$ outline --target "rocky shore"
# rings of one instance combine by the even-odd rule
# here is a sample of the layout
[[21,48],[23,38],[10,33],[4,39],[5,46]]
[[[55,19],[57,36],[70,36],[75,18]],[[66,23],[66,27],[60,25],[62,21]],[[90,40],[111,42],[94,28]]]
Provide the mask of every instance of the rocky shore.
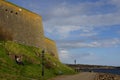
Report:
[[120,80],[120,75],[117,75],[105,73],[101,73],[89,72],[80,72],[80,73],[73,75],[64,75],[58,76],[54,78],[48,80]]
[[93,80],[120,80],[120,75],[117,75],[105,73],[97,73],[95,79]]

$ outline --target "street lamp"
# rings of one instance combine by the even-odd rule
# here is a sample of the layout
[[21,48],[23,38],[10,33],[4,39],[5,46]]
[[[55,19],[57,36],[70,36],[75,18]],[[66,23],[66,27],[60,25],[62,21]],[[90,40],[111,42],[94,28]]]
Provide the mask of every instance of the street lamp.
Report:
[[42,80],[44,80],[44,55],[45,51],[43,49],[42,51]]
[[76,66],[76,60],[75,58],[74,63]]

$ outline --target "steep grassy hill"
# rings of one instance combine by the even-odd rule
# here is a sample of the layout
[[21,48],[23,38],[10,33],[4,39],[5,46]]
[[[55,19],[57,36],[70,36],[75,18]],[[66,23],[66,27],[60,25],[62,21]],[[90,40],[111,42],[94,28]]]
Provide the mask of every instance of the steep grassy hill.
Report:
[[[41,61],[41,52],[42,50],[35,47],[32,47],[16,43],[9,41],[3,42],[5,41],[0,41],[0,80],[42,80],[41,72],[42,68]],[[72,69],[66,66],[59,62],[59,60],[54,58],[47,53],[45,55],[45,60],[44,58],[45,62],[44,61],[45,65],[45,80],[47,80],[47,79],[58,75],[65,74],[72,74],[75,72]],[[16,56],[20,56],[22,57],[22,61],[24,65],[20,65],[16,63],[16,62],[14,57]]]

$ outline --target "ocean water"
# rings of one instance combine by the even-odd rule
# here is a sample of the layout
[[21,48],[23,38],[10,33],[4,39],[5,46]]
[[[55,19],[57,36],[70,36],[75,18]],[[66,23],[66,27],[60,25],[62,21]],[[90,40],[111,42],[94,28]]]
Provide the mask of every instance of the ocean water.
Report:
[[120,69],[83,69],[85,70],[81,70],[87,72],[93,71],[94,72],[107,73],[115,74],[120,75]]

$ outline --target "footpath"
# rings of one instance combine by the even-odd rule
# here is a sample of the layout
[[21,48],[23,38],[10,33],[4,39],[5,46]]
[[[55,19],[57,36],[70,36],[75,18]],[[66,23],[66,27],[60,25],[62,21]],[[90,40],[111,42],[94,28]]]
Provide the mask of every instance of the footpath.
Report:
[[50,80],[94,80],[96,76],[96,73],[91,73],[93,72],[89,73],[91,72],[84,72],[74,75],[68,75],[64,76],[63,74],[63,76],[59,76],[55,78],[49,79]]

